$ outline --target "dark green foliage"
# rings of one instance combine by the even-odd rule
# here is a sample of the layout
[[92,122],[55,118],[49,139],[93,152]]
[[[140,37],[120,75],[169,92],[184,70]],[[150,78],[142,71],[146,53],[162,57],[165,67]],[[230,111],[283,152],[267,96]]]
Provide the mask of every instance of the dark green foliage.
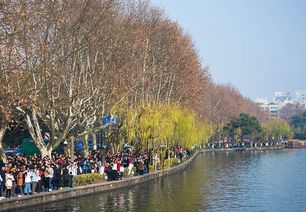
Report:
[[224,130],[227,134],[231,141],[235,141],[235,137],[238,132],[239,136],[242,141],[245,139],[256,139],[257,135],[261,132],[261,127],[259,122],[257,118],[248,114],[244,113],[241,113],[238,118],[232,119],[224,128]]
[[301,139],[305,140],[306,138],[306,111],[300,116],[297,115],[292,117],[290,121],[290,125],[291,125],[294,131],[294,138],[297,139]]
[[247,137],[251,137],[255,136],[255,134],[261,131],[260,123],[259,122],[257,118],[253,116],[249,116],[251,115],[245,113],[241,113],[239,117],[239,127],[241,128],[242,132],[242,140]]

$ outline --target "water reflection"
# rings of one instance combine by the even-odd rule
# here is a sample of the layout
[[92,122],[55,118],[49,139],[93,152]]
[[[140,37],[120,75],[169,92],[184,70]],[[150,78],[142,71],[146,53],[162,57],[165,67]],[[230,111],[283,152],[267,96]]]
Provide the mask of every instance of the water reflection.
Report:
[[200,155],[188,169],[184,172],[160,179],[150,181],[146,183],[136,186],[106,193],[95,194],[90,196],[54,203],[42,206],[37,206],[21,211],[302,211],[306,209],[306,186],[304,182],[306,178],[306,150],[284,150],[280,151],[257,151],[251,152],[207,153]]

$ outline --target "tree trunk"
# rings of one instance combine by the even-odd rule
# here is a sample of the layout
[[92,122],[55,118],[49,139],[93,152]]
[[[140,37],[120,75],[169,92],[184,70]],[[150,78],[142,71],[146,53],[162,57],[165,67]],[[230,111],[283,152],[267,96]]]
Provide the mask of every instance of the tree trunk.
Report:
[[96,133],[92,134],[93,138],[93,150],[96,151],[97,149],[97,143],[96,134],[94,134]]
[[51,154],[53,150],[52,146],[47,148],[47,153],[50,158],[51,158]]
[[51,154],[49,155],[49,152],[47,148],[45,147],[38,147],[41,154],[42,159],[43,158],[47,156],[51,157],[49,156],[51,156]]
[[87,157],[89,155],[88,142],[88,134],[86,134],[84,140],[84,157]]
[[74,153],[75,147],[75,141],[74,137],[69,138],[71,139],[70,142],[70,153],[71,161],[74,161],[75,157]]
[[[62,141],[64,141],[67,136],[69,129],[70,126],[72,121],[72,109],[73,108],[69,107],[68,112],[68,116],[63,129],[60,133],[59,137],[55,140],[52,142],[48,144],[48,149],[49,147],[53,149],[54,149],[59,146]],[[55,134],[55,132],[51,132],[51,134]]]
[[3,146],[3,140],[6,130],[6,128],[1,128],[0,131],[0,157],[3,162],[6,163],[7,161],[6,154],[5,156],[4,150],[2,144]]
[[71,153],[69,152],[71,151],[70,148],[70,144],[68,145],[64,145],[64,153],[66,157],[70,157]]
[[26,114],[26,120],[27,128],[34,142],[38,148],[41,154],[42,158],[43,158],[47,156],[51,157],[51,153],[48,149],[43,140],[41,132],[41,129],[38,123],[38,120],[36,116],[36,112],[35,109],[32,109],[32,112],[33,124],[29,114]]

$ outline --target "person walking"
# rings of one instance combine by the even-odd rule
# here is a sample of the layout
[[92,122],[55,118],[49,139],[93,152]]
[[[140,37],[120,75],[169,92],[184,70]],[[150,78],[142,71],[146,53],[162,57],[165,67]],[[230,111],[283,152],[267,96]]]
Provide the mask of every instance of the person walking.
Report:
[[140,160],[138,164],[139,175],[143,175],[144,173],[144,164],[143,160]]
[[10,170],[9,169],[5,175],[5,181],[6,193],[6,197],[9,198],[11,197],[11,191],[13,184],[14,178]]
[[69,182],[69,171],[67,167],[66,166],[63,170],[63,179],[64,179],[63,183],[64,181],[63,186],[65,188],[67,188],[69,183],[68,180]]
[[50,176],[49,169],[48,167],[44,167],[43,177],[44,175],[43,179],[44,191],[49,191],[50,187],[49,188],[50,183],[49,185],[49,180]]
[[18,172],[17,171],[16,166],[13,166],[11,169],[11,173],[13,176],[13,180],[14,178],[11,190],[11,195],[13,198],[16,194],[15,193],[17,185],[16,183],[17,175]]
[[32,186],[32,194],[36,193],[36,191],[39,179],[39,175],[38,171],[36,167],[34,167],[34,170],[31,170],[31,174]]
[[4,166],[0,168],[0,176],[2,180],[2,183],[0,185],[0,199],[5,198],[3,197],[2,196],[2,192],[4,191],[5,185],[5,166]]
[[21,197],[23,194],[23,173],[22,169],[20,169],[18,170],[17,179],[17,186],[19,191],[18,193],[18,197]]
[[54,171],[51,165],[51,164],[48,165],[49,179],[49,191],[52,191],[53,187],[53,179]]
[[40,167],[37,171],[38,175],[37,191],[39,193],[43,191],[42,189],[43,183],[42,176],[43,178],[43,171]]
[[31,186],[32,178],[31,180],[32,176],[31,173],[29,169],[27,169],[27,171],[25,173],[25,177],[24,190],[24,194],[26,195],[30,195],[32,191],[31,190]]
[[0,195],[1,193],[0,198],[2,198],[2,191],[4,195],[5,185],[5,179],[6,167],[4,166],[2,166],[0,170],[0,175],[2,179],[2,184],[0,186],[0,191],[1,189],[0,193]]
[[72,163],[71,165],[70,165],[67,167],[68,171],[67,181],[68,187],[73,188],[73,177],[76,172],[76,169]]
[[4,181],[0,173],[0,201],[2,198],[2,185]]

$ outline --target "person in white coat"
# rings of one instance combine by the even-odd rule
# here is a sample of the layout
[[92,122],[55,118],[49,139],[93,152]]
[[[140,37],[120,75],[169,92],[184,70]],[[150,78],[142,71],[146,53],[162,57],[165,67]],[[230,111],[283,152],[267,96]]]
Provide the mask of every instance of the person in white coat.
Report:
[[5,175],[5,181],[6,193],[6,197],[9,198],[11,197],[11,190],[13,185],[14,177],[11,172],[12,171],[8,171]]
[[28,168],[27,172],[26,170],[24,174],[25,176],[24,190],[24,194],[27,195],[31,194],[32,190],[31,189],[32,178],[32,174],[30,170]]

